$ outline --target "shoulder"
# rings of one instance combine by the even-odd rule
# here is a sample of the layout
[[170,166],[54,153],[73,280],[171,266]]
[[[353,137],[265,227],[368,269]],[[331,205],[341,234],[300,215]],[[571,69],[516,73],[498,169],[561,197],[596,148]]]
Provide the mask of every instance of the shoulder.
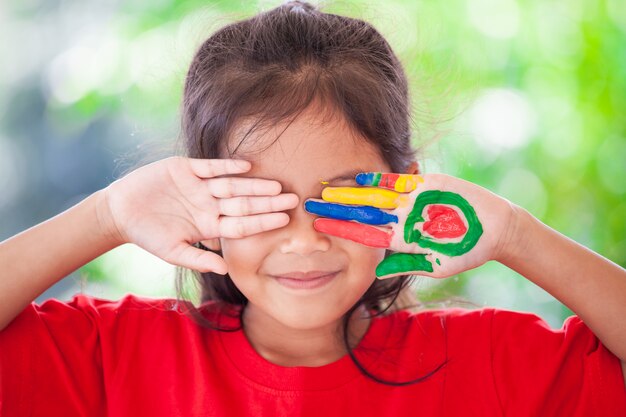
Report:
[[170,310],[175,304],[176,300],[171,298],[153,298],[132,294],[128,294],[117,300],[106,299],[86,294],[76,294],[68,301],[62,301],[55,299],[50,299],[43,302],[40,306],[65,304],[77,308],[88,309],[90,308],[102,310],[117,310],[140,309],[153,309],[153,308]]
[[399,325],[409,328],[435,330],[439,328],[442,332],[447,330],[474,333],[479,329],[488,332],[494,313],[499,310],[492,308],[469,309],[454,307],[452,308],[432,309],[416,311],[400,310],[383,317],[384,319],[394,323],[395,327]]
[[460,346],[464,352],[472,351],[484,355],[489,355],[494,344],[505,348],[508,343],[515,340],[523,341],[527,339],[537,340],[546,339],[558,339],[558,335],[563,336],[564,332],[571,334],[583,334],[587,328],[578,317],[572,316],[566,320],[562,330],[552,330],[547,322],[536,314],[529,312],[523,312],[491,307],[472,309],[453,307],[449,308],[423,310],[414,312],[405,310],[396,311],[380,319],[386,322],[392,336],[404,339],[410,338],[430,343],[440,341],[439,346],[447,345],[453,354]]
[[479,320],[492,317],[491,316],[494,312],[500,310],[490,307],[477,308],[473,309],[457,307],[446,307],[448,308],[432,309],[408,310],[400,310],[389,313],[382,317],[389,317],[394,316],[399,319],[411,321],[423,319],[434,320]]
[[416,311],[399,310],[379,318],[379,327],[384,331],[377,331],[385,341],[387,345],[402,344],[423,352],[429,351],[435,356],[440,356],[440,352],[447,352],[453,356],[458,354],[464,356],[472,351],[484,356],[488,355],[491,326],[491,321],[495,310],[491,308],[470,309],[456,308],[432,309]]
[[[56,299],[49,299],[39,304],[32,303],[31,307],[39,311],[52,311],[56,310],[63,311],[67,311],[76,310],[86,312],[97,312],[101,314],[113,313],[140,312],[150,312],[155,314],[172,312],[177,313],[184,313],[192,306],[192,302],[180,300],[173,298],[154,298],[133,294],[127,294],[117,300],[112,300],[86,294],[76,294],[68,301],[64,301]],[[209,312],[218,310],[218,304],[214,302],[206,302],[199,309]]]
[[[192,303],[172,298],[153,298],[132,294],[128,294],[117,300],[112,300],[85,294],[75,294],[70,300],[48,299],[39,304],[34,302],[27,306],[13,321],[8,327],[29,329],[35,326],[44,325],[52,330],[56,326],[63,329],[69,326],[78,331],[96,327],[103,328],[137,326],[145,327],[153,325],[159,327],[184,324],[193,326],[194,322],[188,312],[194,307]],[[206,318],[216,317],[220,310],[217,303],[208,302],[197,308]]]
[[501,308],[487,307],[472,309],[453,307],[451,308],[422,310],[417,312],[402,310],[393,313],[388,316],[395,316],[392,320],[414,325],[427,323],[434,326],[439,325],[444,328],[448,325],[455,327],[463,326],[466,331],[475,331],[479,328],[489,332],[518,327],[530,327],[551,332],[558,332],[573,328],[584,326],[582,320],[576,316],[571,316],[566,319],[561,329],[552,329],[548,323],[536,313],[523,311],[515,311]]
[[26,310],[30,310],[34,314],[47,317],[62,316],[78,316],[83,315],[95,318],[101,318],[112,315],[119,315],[123,313],[134,312],[151,312],[155,314],[162,312],[175,311],[177,306],[176,300],[167,298],[159,299],[155,299],[132,294],[128,294],[118,300],[111,300],[85,294],[77,294],[67,301],[56,299],[48,299],[39,304],[33,302]]

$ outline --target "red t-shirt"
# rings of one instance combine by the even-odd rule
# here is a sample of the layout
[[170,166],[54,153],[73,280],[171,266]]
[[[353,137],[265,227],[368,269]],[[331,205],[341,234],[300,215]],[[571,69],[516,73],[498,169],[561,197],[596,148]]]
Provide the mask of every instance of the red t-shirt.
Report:
[[[224,332],[202,329],[176,307],[175,299],[156,300],[129,295],[118,301],[108,301],[78,294],[69,303],[52,300],[28,306],[0,335],[0,415],[4,417],[23,416],[151,416],[343,416],[510,416],[626,416],[626,391],[618,358],[606,349],[578,317],[568,317],[561,330],[553,330],[536,315],[489,308],[469,310],[459,308],[411,313],[403,311],[374,319],[356,353],[366,368],[384,379],[401,381],[427,374],[448,358],[447,364],[423,382],[406,386],[385,386],[361,374],[348,355],[322,367],[283,367],[270,363],[257,354],[242,331]],[[221,326],[236,327],[239,319],[207,310],[207,317],[219,318]]]

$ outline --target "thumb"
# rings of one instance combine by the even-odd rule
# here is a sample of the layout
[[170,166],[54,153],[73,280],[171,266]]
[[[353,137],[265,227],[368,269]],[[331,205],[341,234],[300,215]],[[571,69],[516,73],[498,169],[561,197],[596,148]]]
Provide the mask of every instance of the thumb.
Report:
[[418,254],[396,253],[387,257],[381,262],[378,265],[376,269],[376,276],[380,279],[389,278],[398,275],[403,275],[414,272],[433,272],[433,267],[431,262],[426,259],[427,254]]
[[174,264],[191,269],[196,270],[202,273],[210,272],[214,272],[221,275],[225,275],[228,271],[227,265],[224,259],[220,256],[213,252],[200,249],[188,244],[182,242],[172,251],[179,255],[166,261]]

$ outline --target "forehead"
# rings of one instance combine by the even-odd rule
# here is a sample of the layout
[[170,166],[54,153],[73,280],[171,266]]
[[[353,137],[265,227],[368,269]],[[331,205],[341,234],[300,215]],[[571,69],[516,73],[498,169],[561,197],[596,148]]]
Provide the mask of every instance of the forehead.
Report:
[[310,107],[292,121],[288,121],[275,126],[261,128],[249,134],[242,143],[238,146],[244,136],[254,124],[255,120],[244,121],[238,125],[230,139],[229,149],[237,149],[233,157],[245,159],[252,162],[252,170],[244,176],[275,179],[286,185],[297,183],[308,186],[346,174],[364,171],[388,171],[389,167],[381,156],[377,147],[353,130],[342,115],[333,116],[323,115],[314,107]]

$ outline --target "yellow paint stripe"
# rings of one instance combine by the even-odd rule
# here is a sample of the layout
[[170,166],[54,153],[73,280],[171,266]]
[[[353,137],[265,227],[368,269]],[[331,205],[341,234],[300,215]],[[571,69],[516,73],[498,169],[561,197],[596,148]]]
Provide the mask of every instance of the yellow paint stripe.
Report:
[[364,205],[385,209],[392,209],[398,207],[399,202],[398,200],[399,194],[395,191],[379,188],[331,187],[327,187],[322,192],[322,197],[325,201],[343,204]]
[[424,182],[424,178],[418,175],[401,174],[397,180],[394,186],[395,191],[408,193],[416,189],[419,182]]
[[405,191],[407,187],[407,182],[409,179],[407,175],[400,175],[396,181],[394,187],[395,191],[400,192],[405,192]]

